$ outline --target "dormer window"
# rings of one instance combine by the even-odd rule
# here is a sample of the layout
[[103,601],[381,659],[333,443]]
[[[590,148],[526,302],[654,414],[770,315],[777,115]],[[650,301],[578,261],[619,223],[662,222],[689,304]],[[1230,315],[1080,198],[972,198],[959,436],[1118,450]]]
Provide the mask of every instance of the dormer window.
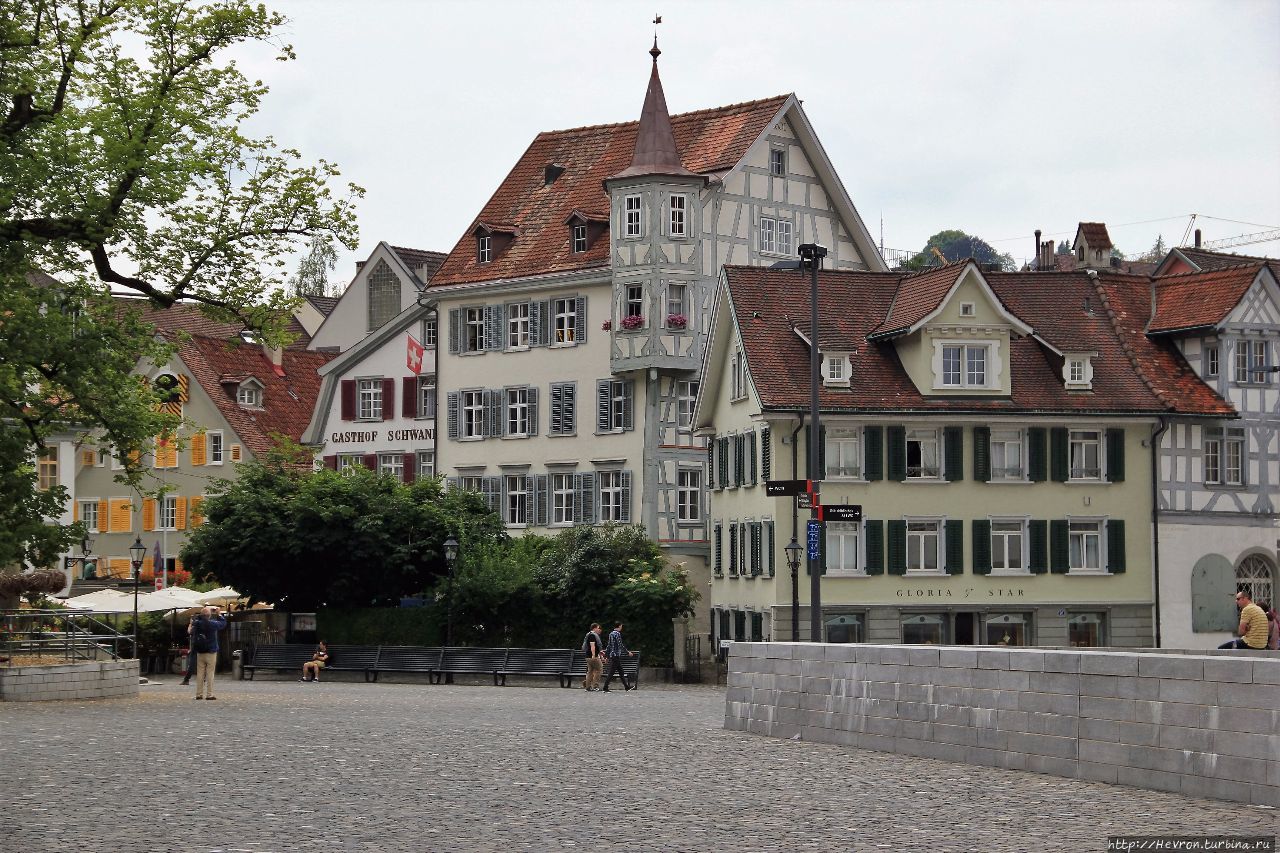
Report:
[[575,209],[569,213],[564,222],[568,229],[570,241],[570,248],[572,253],[579,254],[589,251],[607,230],[609,218],[607,214],[597,214]]
[[849,353],[839,352],[822,354],[822,369],[823,385],[831,387],[850,387]]
[[1094,353],[1066,353],[1064,357],[1063,372],[1063,378],[1065,386],[1068,390],[1090,390],[1092,386],[1093,370],[1091,360]]
[[582,253],[587,251],[588,245],[588,236],[586,224],[574,224],[572,227],[572,249],[573,253]]
[[477,238],[477,257],[479,263],[489,263],[492,259],[492,239],[490,235],[479,235]]
[[262,386],[254,380],[247,380],[239,385],[237,391],[237,402],[241,407],[250,408],[262,408]]
[[487,264],[504,251],[507,247],[517,236],[517,230],[515,226],[482,222],[477,225],[473,233],[476,235],[477,263]]
[[942,363],[941,386],[949,388],[986,388],[988,384],[988,346],[984,344],[943,344],[942,349]]

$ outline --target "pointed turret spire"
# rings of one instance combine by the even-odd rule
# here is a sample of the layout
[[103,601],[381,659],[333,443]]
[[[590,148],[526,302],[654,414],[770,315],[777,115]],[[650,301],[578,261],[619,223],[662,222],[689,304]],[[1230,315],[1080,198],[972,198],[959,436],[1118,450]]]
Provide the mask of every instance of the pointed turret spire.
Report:
[[616,178],[652,175],[697,176],[684,167],[676,145],[657,65],[658,58],[661,54],[655,33],[653,46],[649,52],[653,59],[651,74],[640,119],[633,159],[628,168],[612,177]]

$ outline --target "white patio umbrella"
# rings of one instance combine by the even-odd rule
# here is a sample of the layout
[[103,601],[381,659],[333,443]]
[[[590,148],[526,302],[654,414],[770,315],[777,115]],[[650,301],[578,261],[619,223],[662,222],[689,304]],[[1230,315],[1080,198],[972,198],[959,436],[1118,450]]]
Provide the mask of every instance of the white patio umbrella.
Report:
[[62,603],[69,608],[108,613],[120,613],[132,610],[132,594],[110,589],[102,589],[91,593],[66,599]]
[[138,596],[138,612],[144,613],[160,612],[174,610],[185,610],[200,606],[198,602],[185,595],[175,595],[172,590],[167,589]]
[[223,586],[207,592],[200,594],[199,603],[204,604],[215,604],[230,601],[237,601],[243,597],[240,593],[233,588],[228,586]]

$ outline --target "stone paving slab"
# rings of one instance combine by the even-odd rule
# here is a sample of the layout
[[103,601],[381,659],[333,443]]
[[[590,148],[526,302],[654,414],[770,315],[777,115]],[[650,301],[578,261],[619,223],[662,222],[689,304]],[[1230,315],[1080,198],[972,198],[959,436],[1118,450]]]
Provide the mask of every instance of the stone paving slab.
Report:
[[219,678],[216,703],[198,702],[174,680],[145,688],[137,699],[0,705],[0,846],[2,853],[174,851],[319,851],[586,850],[671,851],[978,851],[1105,850],[1107,834],[1279,834],[1280,811],[1165,793],[724,731],[724,688],[650,686],[632,693],[589,694],[555,688],[333,682],[235,681]]

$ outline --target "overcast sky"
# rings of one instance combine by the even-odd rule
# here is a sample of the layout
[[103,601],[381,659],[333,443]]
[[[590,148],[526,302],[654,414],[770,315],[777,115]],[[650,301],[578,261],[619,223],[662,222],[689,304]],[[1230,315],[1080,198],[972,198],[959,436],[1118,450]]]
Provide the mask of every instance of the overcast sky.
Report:
[[[333,278],[345,282],[378,241],[448,252],[538,131],[638,119],[647,80],[653,13],[660,13],[661,76],[672,114],[795,91],[870,232],[890,248],[919,249],[935,231],[958,227],[1021,259],[1032,253],[1034,228],[1070,240],[1078,220],[1105,220],[1119,249],[1141,254],[1162,234],[1167,244],[1178,245],[1193,211],[1207,241],[1280,227],[1280,1],[1120,2],[786,2],[608,3],[370,0],[267,0],[291,19],[282,36],[297,50],[297,62],[277,63],[263,50],[241,51],[241,64],[273,90],[251,130],[339,164],[347,178],[368,189],[359,209],[361,248],[342,254]],[[1280,256],[1280,241],[1233,250]]]

